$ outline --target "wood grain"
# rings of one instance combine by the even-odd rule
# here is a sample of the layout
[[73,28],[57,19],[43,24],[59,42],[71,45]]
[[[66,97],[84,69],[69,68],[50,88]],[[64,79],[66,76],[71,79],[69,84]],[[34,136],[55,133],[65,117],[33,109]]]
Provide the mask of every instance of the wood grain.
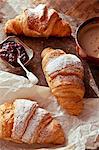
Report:
[[[63,14],[71,16],[73,17],[77,19],[79,19],[74,21],[76,21],[76,24],[80,18],[81,23],[82,22],[85,21],[87,19],[97,16],[99,16],[99,0],[30,0],[34,3],[33,4],[45,3],[49,6],[54,8],[60,12],[65,13]],[[96,83],[99,89],[99,78],[98,80],[99,74],[99,67],[93,66],[94,65],[89,63],[89,65],[91,69],[93,75],[95,79]],[[75,24],[74,25],[75,27]]]
[[[61,12],[63,12],[76,18],[77,19],[71,19],[71,17],[69,18],[68,19],[74,30],[77,26],[79,24],[78,17],[79,17],[81,21],[82,21],[91,16],[99,14],[95,11],[94,7],[98,6],[98,2],[95,0],[90,1],[88,0],[87,1],[83,0],[29,0],[21,0],[23,1],[17,0],[13,0],[15,1],[9,0],[1,0],[0,3],[0,11],[1,17],[0,30],[1,32],[0,37],[0,41],[2,41],[6,36],[6,34],[4,32],[4,25],[7,20],[14,17],[24,9],[30,6],[36,5],[39,3],[44,2],[42,3],[46,2],[46,4],[51,6],[52,7],[53,7]],[[47,38],[49,39],[41,38],[28,38],[21,36],[23,37],[20,37],[26,44],[34,50],[35,54],[34,58],[30,65],[29,64],[28,69],[33,71],[38,77],[40,81],[39,82],[40,85],[46,85],[45,77],[44,77],[41,66],[41,59],[40,55],[43,48],[50,46],[54,48],[60,48],[66,51],[71,53],[75,51],[75,45],[76,47],[75,40],[74,41],[73,37],[67,38]],[[98,81],[99,73],[99,68],[93,67],[93,66],[89,64],[94,77],[96,82],[99,88],[99,79]],[[92,95],[93,93],[91,89],[91,88],[86,87],[88,88],[86,96],[89,97],[91,97]],[[95,98],[96,96],[97,95],[93,95]],[[87,79],[85,81],[87,84]],[[89,13],[90,12],[92,13]],[[66,18],[67,20],[67,17]]]
[[99,16],[99,1],[97,0],[32,0],[33,3],[37,5],[39,3],[46,3],[50,6],[55,8],[57,10],[66,14],[67,15],[73,16],[74,17],[81,18],[83,20],[96,16]]

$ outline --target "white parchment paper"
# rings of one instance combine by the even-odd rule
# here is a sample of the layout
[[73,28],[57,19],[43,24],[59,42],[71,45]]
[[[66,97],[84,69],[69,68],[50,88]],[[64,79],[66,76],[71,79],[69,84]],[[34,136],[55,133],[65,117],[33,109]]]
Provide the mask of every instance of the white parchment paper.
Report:
[[[59,120],[64,130],[65,135],[67,140],[66,144],[64,146],[60,147],[51,146],[50,148],[41,148],[46,150],[51,149],[72,150],[85,150],[85,148],[94,149],[96,149],[99,145],[99,136],[99,98],[94,98],[84,99],[85,106],[83,112],[79,117],[71,116],[63,112],[63,111],[57,103],[56,99],[52,95],[49,88],[48,87],[38,86],[37,85],[33,86],[30,82],[29,80],[22,76],[18,76],[13,74],[1,71],[0,72],[0,104],[1,104],[7,101],[11,101],[17,98],[24,98],[34,100],[38,102],[40,106],[46,109],[51,112],[54,117]],[[0,140],[0,150],[28,150],[26,149],[31,150],[35,149],[33,145],[21,144],[16,144],[11,142]]]

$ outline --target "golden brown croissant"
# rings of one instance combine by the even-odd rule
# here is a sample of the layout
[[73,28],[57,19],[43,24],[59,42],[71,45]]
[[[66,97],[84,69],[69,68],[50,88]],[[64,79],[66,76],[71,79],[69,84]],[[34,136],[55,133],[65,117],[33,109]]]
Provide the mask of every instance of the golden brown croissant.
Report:
[[64,134],[60,124],[54,119],[52,117],[50,113],[44,109],[40,108],[36,102],[28,100],[22,99],[15,100],[15,101],[11,103],[6,103],[0,106],[0,137],[1,139],[10,140],[19,143],[24,142],[30,144],[53,144],[63,144],[65,141]]
[[23,34],[26,36],[35,37],[39,37],[39,36],[43,37],[54,36],[60,36],[58,37],[69,36],[71,33],[71,29],[68,23],[59,16],[58,12],[53,9],[48,8],[46,5],[42,4],[41,4],[34,8],[29,8],[25,10],[22,14],[13,19],[7,21],[7,23],[5,25],[5,32],[9,34],[10,33],[12,33],[16,35]]
[[42,67],[47,81],[49,86],[50,87],[53,94],[57,98],[58,102],[64,109],[68,111],[69,114],[75,115],[79,115],[81,112],[83,108],[83,99],[84,93],[85,91],[83,82],[84,70],[82,64],[80,60],[77,56],[71,54],[67,54],[63,51],[58,49],[56,50],[55,50],[51,48],[47,48],[45,49],[44,49],[41,55],[42,59],[43,57],[42,63]]

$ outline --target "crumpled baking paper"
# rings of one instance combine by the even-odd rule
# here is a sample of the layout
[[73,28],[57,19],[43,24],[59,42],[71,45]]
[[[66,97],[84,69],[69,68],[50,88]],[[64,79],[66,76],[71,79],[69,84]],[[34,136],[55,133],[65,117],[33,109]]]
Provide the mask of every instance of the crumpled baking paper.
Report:
[[17,98],[24,98],[34,100],[38,102],[40,106],[46,109],[51,112],[54,117],[58,120],[59,120],[63,128],[66,138],[67,141],[65,145],[54,147],[56,146],[52,146],[49,148],[42,148],[38,145],[39,146],[34,147],[34,145],[22,144],[18,144],[6,141],[0,140],[0,150],[33,150],[37,148],[40,149],[46,150],[51,149],[51,150],[55,149],[60,150],[85,150],[86,148],[91,149],[96,149],[99,145],[99,98],[92,98],[84,99],[85,104],[83,113],[79,116],[77,117],[64,113],[64,112],[60,107],[57,102],[55,98],[51,93],[49,88],[43,86],[33,85],[27,78],[6,72],[2,71],[0,71],[0,104],[1,104],[7,101],[11,101],[16,99]]

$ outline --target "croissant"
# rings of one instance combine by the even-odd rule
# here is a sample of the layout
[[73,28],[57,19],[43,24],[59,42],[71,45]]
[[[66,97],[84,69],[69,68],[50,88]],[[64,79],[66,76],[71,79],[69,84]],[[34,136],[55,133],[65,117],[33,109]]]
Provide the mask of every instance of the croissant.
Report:
[[30,144],[63,144],[65,141],[65,139],[63,131],[61,125],[54,119],[53,118],[49,112],[44,109],[40,108],[36,102],[24,99],[18,99],[20,100],[15,100],[15,101],[10,103],[6,103],[2,105],[0,105],[0,138],[3,139],[8,140],[19,143],[23,143],[24,142]]
[[84,69],[80,60],[78,57],[72,54],[66,54],[63,50],[57,49],[55,50],[51,48],[47,48],[43,50],[41,55],[42,59],[42,67],[48,84],[51,89],[53,95],[57,98],[58,102],[64,110],[66,110],[69,114],[74,115],[78,115],[82,112],[83,108],[83,98],[85,90],[83,80],[84,73]]
[[57,36],[61,37],[65,36],[69,36],[71,33],[71,29],[68,23],[60,17],[59,13],[53,9],[48,8],[47,6],[43,4],[39,4],[38,6],[33,9],[34,8],[31,8],[25,9],[23,13],[15,18],[7,21],[7,23],[5,25],[5,32],[9,34],[12,33],[16,35],[24,34],[25,36],[34,37],[40,37]]

